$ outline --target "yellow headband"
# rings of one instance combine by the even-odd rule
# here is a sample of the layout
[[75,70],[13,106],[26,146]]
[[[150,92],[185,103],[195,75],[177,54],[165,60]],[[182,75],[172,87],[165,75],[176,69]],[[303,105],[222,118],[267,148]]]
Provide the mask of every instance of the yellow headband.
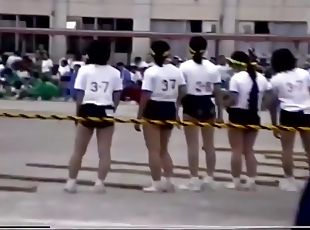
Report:
[[190,47],[189,46],[189,50],[191,54],[196,54],[198,52],[202,54],[203,54],[207,51],[205,50],[196,51],[194,50]]
[[[232,65],[241,66],[246,68],[248,64],[243,62],[240,62],[231,58],[227,58],[226,56],[226,60],[228,60]],[[250,63],[251,65],[256,66],[258,65],[257,62],[254,62]]]
[[[165,52],[161,55],[164,57],[168,57],[170,54],[170,52],[168,51]],[[151,49],[150,48],[150,52],[152,56],[155,56],[157,54]]]

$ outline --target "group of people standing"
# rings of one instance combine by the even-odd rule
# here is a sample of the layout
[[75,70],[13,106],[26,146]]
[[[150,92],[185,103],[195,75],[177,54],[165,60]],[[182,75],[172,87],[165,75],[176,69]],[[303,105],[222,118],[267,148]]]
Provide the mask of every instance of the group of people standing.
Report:
[[[260,125],[260,111],[262,107],[270,109],[272,124],[294,127],[310,127],[310,76],[308,72],[296,67],[296,59],[288,49],[280,49],[275,51],[272,56],[271,63],[275,76],[269,81],[256,70],[256,63],[252,62],[248,54],[241,51],[235,51],[227,60],[234,72],[229,82],[228,91],[221,90],[222,79],[217,67],[203,57],[207,47],[207,41],[202,37],[191,37],[189,48],[192,58],[184,62],[178,67],[167,63],[170,53],[170,45],[164,41],[154,41],[151,46],[151,54],[154,60],[154,64],[145,70],[142,82],[142,91],[137,114],[137,119],[168,120],[179,120],[179,108],[183,106],[183,114],[182,119],[186,121],[213,122],[223,122],[223,112],[225,108],[228,113],[230,123],[244,125]],[[77,115],[84,117],[113,117],[120,100],[122,89],[122,82],[119,71],[108,64],[111,50],[110,41],[98,40],[92,42],[88,50],[89,64],[81,67],[75,81],[75,87],[77,95]],[[94,189],[99,192],[105,192],[104,182],[110,169],[111,161],[110,151],[114,129],[114,123],[110,121],[104,122],[81,122],[77,126],[74,151],[69,164],[69,178],[65,187],[65,191],[72,193],[77,191],[76,181],[83,157],[94,131],[96,131],[99,157],[98,177]],[[216,157],[214,143],[214,127],[183,127],[186,139],[190,178],[189,182],[180,188],[199,192],[205,183],[215,188],[214,174],[216,163]],[[146,146],[148,150],[149,165],[152,179],[152,184],[144,189],[145,192],[171,192],[176,190],[172,180],[173,174],[173,162],[168,150],[173,125],[162,125],[146,124],[133,127],[138,131],[143,131]],[[232,151],[231,168],[233,183],[227,184],[229,188],[240,190],[255,190],[257,171],[257,163],[253,149],[258,130],[229,128],[228,136]],[[287,191],[297,191],[298,187],[293,175],[293,151],[296,132],[280,131],[273,134],[280,138],[283,150],[282,159],[285,176],[280,184],[280,188]],[[201,135],[206,159],[207,171],[202,181],[198,175],[199,155],[199,132]],[[310,162],[310,132],[300,132],[305,151]],[[244,157],[248,176],[245,184],[241,184],[242,162]]]

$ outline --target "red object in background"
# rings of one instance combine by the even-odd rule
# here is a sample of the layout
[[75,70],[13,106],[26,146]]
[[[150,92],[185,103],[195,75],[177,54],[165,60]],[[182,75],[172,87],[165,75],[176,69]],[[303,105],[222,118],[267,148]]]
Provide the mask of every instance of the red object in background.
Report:
[[137,101],[135,102],[139,103],[141,94],[141,90],[140,87],[134,87],[130,88],[127,88],[123,89],[121,97],[122,102],[123,101]]

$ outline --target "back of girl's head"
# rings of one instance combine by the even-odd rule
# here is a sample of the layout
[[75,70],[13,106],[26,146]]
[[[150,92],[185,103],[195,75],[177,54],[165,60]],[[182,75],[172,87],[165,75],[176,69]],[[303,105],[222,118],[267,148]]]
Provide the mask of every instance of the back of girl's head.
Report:
[[242,51],[236,51],[231,55],[231,59],[235,61],[240,62],[236,65],[242,65],[239,67],[246,68],[246,70],[252,79],[256,79],[256,68],[251,62],[249,55]]
[[276,73],[288,71],[292,70],[296,68],[296,63],[297,61],[292,52],[288,49],[279,49],[275,51],[274,50],[271,60],[271,64],[274,72]]
[[106,65],[110,58],[111,48],[111,44],[109,40],[107,39],[105,40],[96,40],[92,41],[87,50],[87,54],[89,58],[88,63],[89,64]]
[[163,65],[165,61],[169,56],[170,47],[168,43],[164,41],[156,41],[152,43],[151,48],[151,53],[153,57],[154,61],[158,66],[162,66]]
[[206,52],[207,47],[207,43],[206,39],[200,36],[195,36],[193,37],[192,37],[189,44],[190,52],[192,55],[193,60],[197,63],[200,64],[202,63],[204,53]]

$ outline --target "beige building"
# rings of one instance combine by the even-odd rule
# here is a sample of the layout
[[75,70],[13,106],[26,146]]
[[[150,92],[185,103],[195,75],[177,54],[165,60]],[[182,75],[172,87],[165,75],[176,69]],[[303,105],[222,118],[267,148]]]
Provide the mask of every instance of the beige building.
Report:
[[[213,33],[217,32],[226,33],[274,34],[283,35],[305,35],[309,33],[310,16],[308,13],[310,9],[310,0],[305,0],[0,0],[0,27],[7,26],[42,28],[63,28],[97,30],[111,30],[169,32],[204,32]],[[54,59],[64,56],[67,52],[82,52],[91,37],[86,38],[57,36],[53,37],[34,35],[21,36],[13,34],[1,34],[0,39],[0,45],[3,50],[8,51],[19,49],[28,52],[33,52],[40,43],[47,48]],[[300,52],[308,53],[308,44],[281,44],[236,42],[232,41],[216,43],[211,40],[209,47],[209,56],[214,56],[218,54],[228,54],[234,49],[246,49],[250,47],[255,47],[262,56],[268,56],[271,50],[280,46],[288,46],[303,56]],[[149,48],[149,39],[141,38],[114,39],[114,59],[128,60],[135,56],[146,56]],[[186,41],[170,41],[173,50],[176,55],[185,56],[187,52]]]

